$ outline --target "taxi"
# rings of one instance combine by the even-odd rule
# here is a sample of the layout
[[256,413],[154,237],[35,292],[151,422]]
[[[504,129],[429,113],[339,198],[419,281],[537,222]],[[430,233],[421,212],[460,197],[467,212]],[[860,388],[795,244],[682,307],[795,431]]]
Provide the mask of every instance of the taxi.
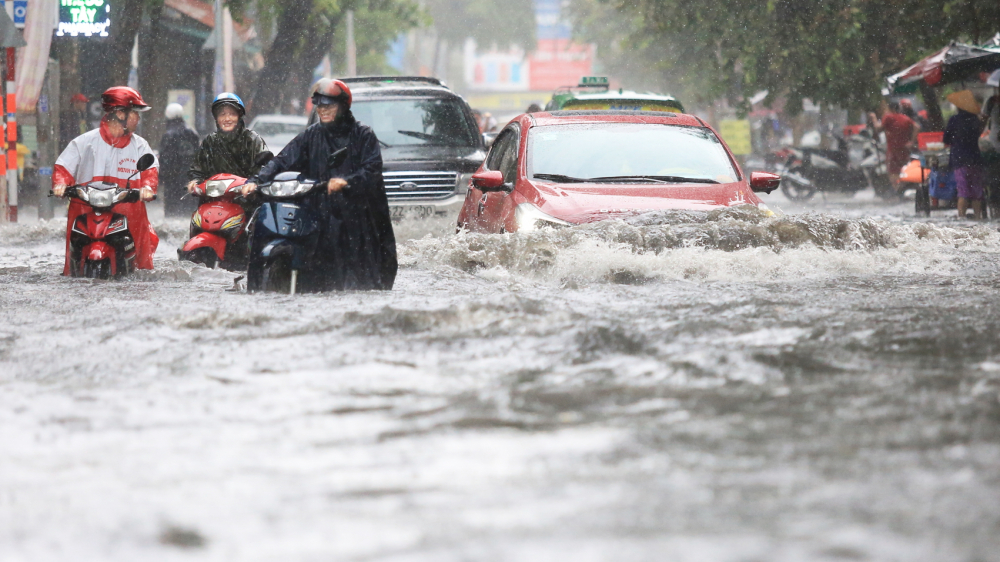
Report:
[[607,110],[630,111],[662,111],[678,113],[684,113],[683,104],[672,96],[653,93],[642,93],[623,89],[611,90],[607,77],[584,77],[576,87],[564,87],[555,92],[552,99],[546,104],[545,111],[564,110]]
[[519,232],[568,226],[630,216],[657,210],[708,210],[741,205],[755,205],[768,212],[758,193],[769,193],[779,186],[780,177],[763,171],[745,175],[722,139],[709,125],[696,116],[660,111],[554,111],[520,115],[509,123],[498,136],[482,166],[474,175],[457,223],[460,230],[494,233]]

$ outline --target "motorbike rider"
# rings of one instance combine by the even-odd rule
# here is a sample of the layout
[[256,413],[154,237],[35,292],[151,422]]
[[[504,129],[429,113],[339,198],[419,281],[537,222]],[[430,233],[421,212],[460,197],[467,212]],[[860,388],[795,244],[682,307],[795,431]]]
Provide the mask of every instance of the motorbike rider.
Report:
[[[56,160],[53,173],[53,194],[63,197],[67,188],[80,182],[99,182],[114,183],[124,187],[128,178],[136,172],[137,162],[141,156],[152,153],[147,141],[133,132],[140,121],[140,113],[150,109],[136,90],[122,86],[109,88],[102,95],[102,106],[104,113],[99,127],[73,139]],[[154,198],[158,184],[158,163],[154,163],[152,167],[140,174],[129,186],[140,190],[140,201],[132,203],[120,203],[114,207],[114,212],[122,214],[126,217],[129,231],[136,246],[135,266],[139,269],[153,269],[152,257],[160,240],[148,220],[145,203]],[[87,211],[87,205],[76,199],[71,199],[68,211],[67,236],[67,257],[63,275],[69,275],[69,233],[77,217]]]
[[246,128],[244,120],[246,110],[242,99],[234,93],[226,92],[220,94],[214,99],[211,108],[218,130],[206,137],[202,142],[189,171],[188,191],[192,193],[198,184],[217,174],[231,174],[246,178],[253,176],[260,168],[253,163],[258,154],[267,151],[266,142],[255,132]]
[[[323,220],[316,252],[308,271],[303,271],[300,284],[304,290],[388,290],[392,288],[397,270],[396,248],[382,173],[382,161],[379,142],[371,128],[357,121],[351,111],[352,94],[348,86],[339,80],[323,79],[313,89],[312,102],[320,119],[296,137],[269,163],[243,187],[244,196],[256,190],[256,184],[269,182],[280,173],[288,171],[298,172],[325,185],[325,189],[317,188],[304,200],[304,204],[313,205]],[[347,148],[347,156],[338,166],[330,161],[331,153]]]
[[184,119],[184,107],[177,103],[170,103],[165,110],[166,121],[165,126],[166,130],[161,138],[160,147],[161,182],[165,216],[189,216],[197,208],[193,200],[184,201],[181,198],[185,192],[187,173],[194,156],[199,147],[200,141],[199,135],[187,126]]

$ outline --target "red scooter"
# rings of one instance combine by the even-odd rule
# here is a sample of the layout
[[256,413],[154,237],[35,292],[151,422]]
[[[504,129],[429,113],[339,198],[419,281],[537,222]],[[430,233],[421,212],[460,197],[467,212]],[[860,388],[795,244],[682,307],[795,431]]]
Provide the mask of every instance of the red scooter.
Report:
[[190,238],[178,252],[178,259],[200,263],[212,268],[219,266],[228,269],[246,269],[246,246],[244,234],[246,219],[244,208],[235,201],[240,195],[241,187],[247,182],[246,178],[230,174],[216,174],[195,187],[194,193],[200,198],[200,207],[193,213],[190,228]]
[[[193,215],[190,227],[190,238],[178,251],[178,260],[200,263],[212,268],[221,267],[231,270],[245,270],[247,262],[247,245],[244,233],[247,220],[244,209],[241,205],[241,189],[248,179],[232,174],[216,174],[196,186],[193,192],[199,197],[200,205]],[[257,155],[254,163],[261,167],[273,158],[272,152],[266,151]]]
[[136,175],[152,166],[155,160],[152,154],[146,154],[138,160],[136,173],[129,177],[124,188],[112,183],[94,182],[67,187],[64,196],[75,198],[87,204],[91,208],[76,218],[71,228],[69,244],[71,276],[102,279],[119,278],[134,272],[135,244],[129,231],[126,216],[112,211],[115,204],[122,203],[132,203],[140,200],[140,190],[129,188],[129,181]]

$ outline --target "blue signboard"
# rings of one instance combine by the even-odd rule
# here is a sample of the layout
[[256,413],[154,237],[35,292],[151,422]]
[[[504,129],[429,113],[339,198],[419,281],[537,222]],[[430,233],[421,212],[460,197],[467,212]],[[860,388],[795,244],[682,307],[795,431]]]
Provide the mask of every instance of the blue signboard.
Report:
[[563,20],[561,10],[561,0],[534,0],[535,13],[536,19],[536,31],[537,39],[543,40],[566,39],[571,39],[572,33],[571,27]]
[[[12,18],[13,22],[17,28],[25,28],[25,21],[27,10],[27,4],[28,0],[13,0],[13,9]],[[9,0],[0,0],[0,7],[6,8],[6,2]]]

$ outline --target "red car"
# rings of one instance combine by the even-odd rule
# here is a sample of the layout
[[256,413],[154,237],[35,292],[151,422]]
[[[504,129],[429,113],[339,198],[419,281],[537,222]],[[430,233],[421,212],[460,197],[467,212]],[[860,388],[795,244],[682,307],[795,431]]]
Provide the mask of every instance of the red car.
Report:
[[764,206],[755,192],[769,193],[778,187],[780,177],[757,171],[747,178],[718,134],[700,118],[691,115],[660,112],[558,111],[547,113],[525,114],[511,121],[497,137],[482,167],[474,174],[457,226],[471,231],[500,233],[533,230],[541,227],[580,224],[664,209],[703,210],[746,204]]

